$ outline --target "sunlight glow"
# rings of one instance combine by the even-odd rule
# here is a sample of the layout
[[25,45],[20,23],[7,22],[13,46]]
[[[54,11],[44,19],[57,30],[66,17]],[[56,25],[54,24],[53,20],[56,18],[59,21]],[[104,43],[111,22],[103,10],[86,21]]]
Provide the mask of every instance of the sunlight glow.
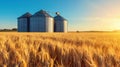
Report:
[[120,19],[115,19],[117,20],[113,20],[112,23],[113,29],[120,30]]

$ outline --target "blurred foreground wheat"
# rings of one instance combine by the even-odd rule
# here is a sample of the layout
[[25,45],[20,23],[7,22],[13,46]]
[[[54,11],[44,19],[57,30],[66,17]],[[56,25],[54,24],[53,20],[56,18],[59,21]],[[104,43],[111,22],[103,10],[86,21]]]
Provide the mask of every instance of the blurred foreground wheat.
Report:
[[2,33],[1,31],[0,36],[0,67],[120,67],[120,33]]

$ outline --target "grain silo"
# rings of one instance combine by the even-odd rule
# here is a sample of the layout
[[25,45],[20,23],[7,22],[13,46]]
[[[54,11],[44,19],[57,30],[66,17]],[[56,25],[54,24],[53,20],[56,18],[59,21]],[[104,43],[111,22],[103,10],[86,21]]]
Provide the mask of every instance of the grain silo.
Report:
[[56,15],[58,15],[54,17],[54,31],[57,32],[67,32],[68,30],[68,23],[66,19],[61,16],[60,15],[57,11]]
[[30,18],[31,14],[27,12],[28,13],[26,13],[18,18],[18,32],[29,32],[30,30],[29,31],[30,23]]
[[50,16],[46,11],[42,10],[39,11],[35,13],[35,14],[31,16],[30,21],[30,31],[33,32],[53,32],[54,30],[54,22],[53,17]]

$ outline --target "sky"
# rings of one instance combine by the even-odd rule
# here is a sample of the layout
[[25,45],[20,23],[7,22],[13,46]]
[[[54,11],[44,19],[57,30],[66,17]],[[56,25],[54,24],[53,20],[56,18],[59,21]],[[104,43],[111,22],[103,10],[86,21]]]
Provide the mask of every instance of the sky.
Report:
[[116,30],[120,30],[120,0],[0,0],[0,29],[7,28],[17,28],[17,18],[23,14],[27,12],[31,12],[29,13],[33,14],[38,11],[42,9],[45,10],[53,16],[54,17],[55,15],[56,17],[55,12],[60,12],[60,15],[67,19],[68,21],[68,30],[71,31],[107,31]]

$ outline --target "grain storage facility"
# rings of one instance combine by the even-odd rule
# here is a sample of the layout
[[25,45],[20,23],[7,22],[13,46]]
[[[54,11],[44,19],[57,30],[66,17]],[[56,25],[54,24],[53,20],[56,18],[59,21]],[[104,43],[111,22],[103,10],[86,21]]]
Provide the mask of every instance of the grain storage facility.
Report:
[[61,16],[60,15],[57,11],[56,14],[57,16],[53,18],[53,17],[49,15],[46,11],[42,10],[41,10],[37,12],[33,15],[32,15],[29,13],[28,12],[18,18],[18,32],[67,32],[68,30],[68,23],[66,19]]
[[68,30],[68,23],[66,19],[61,16],[60,15],[57,11],[56,14],[57,16],[54,17],[54,31],[57,32],[67,32]]
[[49,15],[46,11],[42,10],[39,11],[35,13],[35,14],[31,16],[30,21],[30,31],[33,32],[54,32],[54,22],[53,17]]
[[30,22],[30,18],[31,14],[27,12],[28,13],[26,13],[18,18],[18,32],[29,32],[30,30],[29,31],[30,27],[29,29],[30,25],[29,26]]

